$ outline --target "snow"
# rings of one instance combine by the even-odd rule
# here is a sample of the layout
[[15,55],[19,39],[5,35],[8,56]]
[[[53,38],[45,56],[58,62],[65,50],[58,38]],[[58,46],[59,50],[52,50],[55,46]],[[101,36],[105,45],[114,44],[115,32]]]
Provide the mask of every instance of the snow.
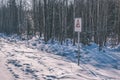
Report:
[[108,49],[109,48],[105,48],[104,51],[99,52],[98,50],[98,46],[94,43],[91,43],[91,45],[82,47],[81,48],[80,66],[77,65],[77,46],[72,46],[72,44],[70,40],[68,40],[68,45],[66,44],[60,45],[58,41],[53,41],[52,44],[50,40],[46,45],[43,40],[35,37],[33,39],[26,41],[28,40],[23,41],[16,35],[8,36],[1,34],[0,35],[0,74],[0,80],[120,80],[120,53],[117,49],[117,51]]

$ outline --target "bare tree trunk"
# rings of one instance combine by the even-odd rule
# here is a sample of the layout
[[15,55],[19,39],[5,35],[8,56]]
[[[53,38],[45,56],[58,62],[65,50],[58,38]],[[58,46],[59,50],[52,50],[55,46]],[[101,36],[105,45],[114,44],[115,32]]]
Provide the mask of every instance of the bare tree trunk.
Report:
[[[52,22],[52,39],[56,38],[55,37],[55,10],[54,3],[53,4],[53,7],[52,5],[53,10],[52,15],[53,16],[52,19],[53,17]],[[54,2],[55,1],[53,0],[53,2]]]
[[43,18],[44,22],[43,20],[44,30],[44,39],[46,43],[47,41],[47,28],[46,30],[47,26],[46,24],[47,12],[47,1],[45,0],[44,1],[43,14]]
[[[76,0],[74,0],[73,11],[73,21],[74,23],[76,9]],[[73,45],[75,45],[75,31],[73,31],[73,41]],[[73,26],[73,30],[74,30],[74,24]]]

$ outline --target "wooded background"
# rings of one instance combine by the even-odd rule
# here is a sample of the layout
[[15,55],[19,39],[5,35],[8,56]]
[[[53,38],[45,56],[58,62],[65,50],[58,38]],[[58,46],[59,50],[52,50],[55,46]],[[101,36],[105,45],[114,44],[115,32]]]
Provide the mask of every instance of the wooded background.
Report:
[[120,0],[31,0],[33,1],[27,0],[10,0],[4,1],[6,0],[1,0],[0,7],[0,31],[1,33],[12,34],[16,34],[21,35],[25,34],[29,36],[39,35],[40,37],[44,36],[44,38],[45,42],[46,42],[51,39],[54,40],[54,39],[58,40],[61,44],[69,38],[72,40],[73,40],[73,44],[74,46],[77,39],[77,34],[78,33],[74,32],[74,18],[80,17],[81,19],[82,17],[82,30],[80,38],[82,43],[87,46],[90,42],[94,42],[100,45],[101,47],[106,46],[108,39],[111,39],[111,43],[112,45],[116,45],[119,44],[120,40]]

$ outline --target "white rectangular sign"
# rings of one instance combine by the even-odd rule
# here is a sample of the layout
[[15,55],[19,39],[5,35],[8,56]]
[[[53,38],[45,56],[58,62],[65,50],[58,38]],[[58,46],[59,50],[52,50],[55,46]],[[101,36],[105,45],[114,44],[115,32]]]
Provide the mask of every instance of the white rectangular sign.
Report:
[[75,18],[75,21],[74,26],[75,32],[81,32],[82,30],[81,31],[82,27],[82,22],[81,18]]

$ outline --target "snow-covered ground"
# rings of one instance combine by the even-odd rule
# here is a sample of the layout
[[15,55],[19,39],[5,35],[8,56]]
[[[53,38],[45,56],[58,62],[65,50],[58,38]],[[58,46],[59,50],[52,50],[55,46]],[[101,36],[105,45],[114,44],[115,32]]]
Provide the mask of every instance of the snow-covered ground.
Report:
[[21,41],[16,39],[12,40],[12,37],[8,37],[2,36],[0,38],[0,80],[120,80],[120,52],[112,50],[110,50],[106,48],[105,51],[103,51],[99,52],[97,49],[97,45],[93,44],[91,46],[87,46],[81,49],[81,51],[80,66],[77,65],[77,57],[76,59],[77,51],[77,47],[70,44],[68,45],[60,45],[56,42],[51,44],[50,43],[46,44],[40,40],[40,42],[38,39],[34,38],[33,39],[28,41],[29,42],[23,41]]

